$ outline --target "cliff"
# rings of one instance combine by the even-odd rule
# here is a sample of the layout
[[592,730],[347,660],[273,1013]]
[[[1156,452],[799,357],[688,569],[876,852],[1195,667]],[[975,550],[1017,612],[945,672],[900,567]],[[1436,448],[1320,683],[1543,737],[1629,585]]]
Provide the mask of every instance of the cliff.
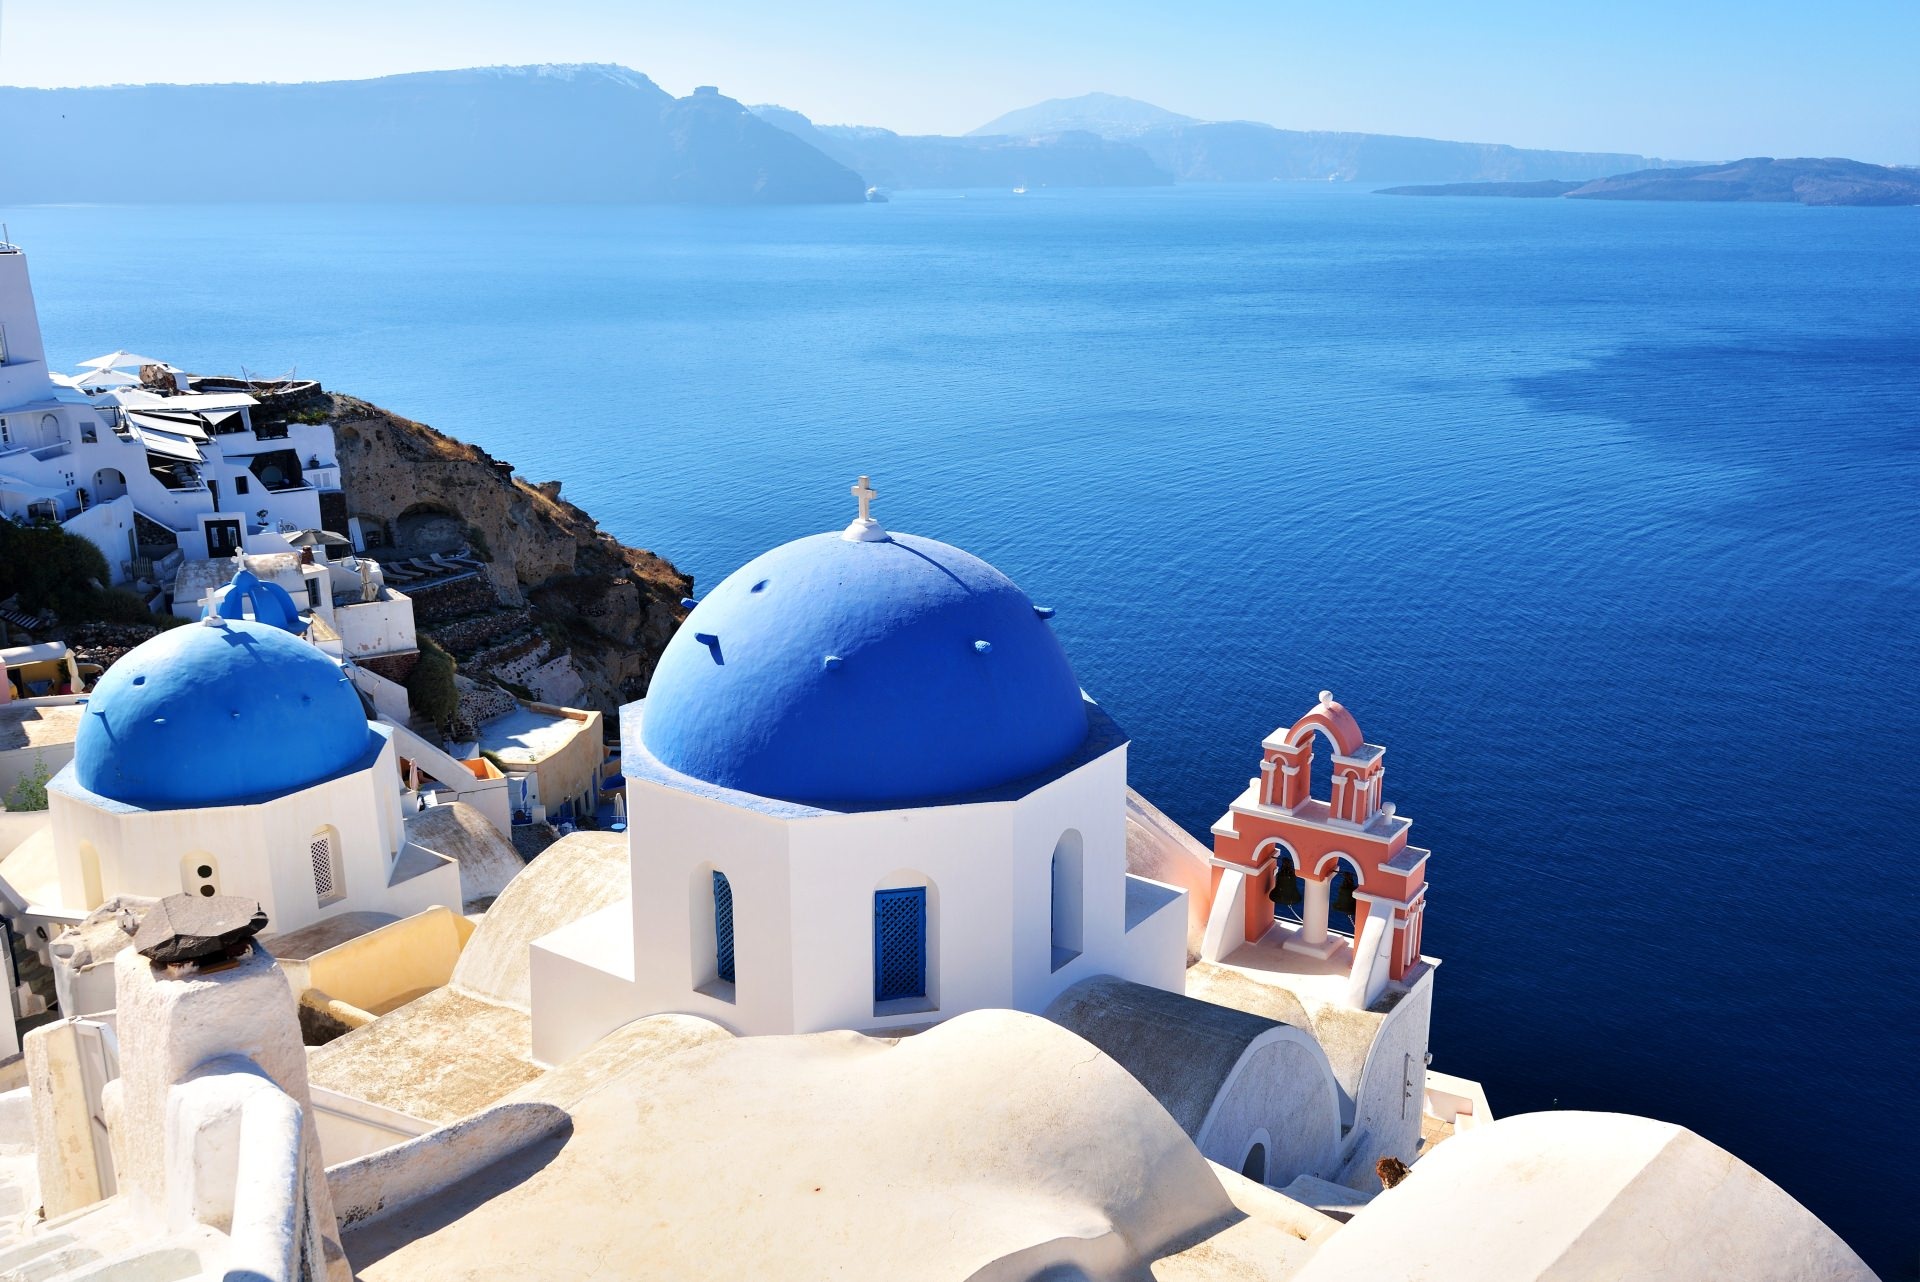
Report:
[[1386,188],[1378,194],[1427,196],[1558,197],[1578,199],[1745,203],[1796,203],[1813,206],[1859,205],[1872,206],[1907,206],[1920,204],[1920,171],[1887,167],[1839,158],[1749,158],[1722,165],[1636,171],[1584,182],[1548,183],[1464,183]]
[[588,513],[560,497],[558,482],[535,484],[513,475],[511,466],[480,449],[350,396],[332,394],[321,402],[334,432],[347,516],[357,519],[374,555],[389,564],[465,550],[483,563],[483,573],[417,590],[397,584],[414,599],[417,627],[453,653],[467,676],[495,679],[516,693],[613,712],[642,693],[665,644],[684,613],[678,602],[692,591],[692,579],[652,552],[626,547],[600,529]]
[[911,136],[876,127],[815,124],[801,113],[781,107],[762,105],[751,108],[756,116],[865,176],[870,183],[889,188],[1164,186],[1173,183],[1172,175],[1156,165],[1140,148],[1081,130],[1057,131],[1043,135],[973,137]]
[[[866,185],[858,175],[710,89],[677,100],[640,73],[612,65],[565,65],[475,69],[303,84],[140,85],[51,89],[0,88],[0,118],[8,122],[0,199],[17,202],[316,201],[599,202],[708,204],[858,202]],[[133,138],[164,151],[169,164],[140,166],[107,180],[89,157],[122,155]]]
[[969,135],[976,142],[985,134],[1019,136],[1081,130],[1140,150],[1155,166],[1182,182],[1348,181],[1521,182],[1555,179],[1587,180],[1596,174],[1667,167],[1670,163],[1632,154],[1568,152],[1426,138],[1347,132],[1286,130],[1255,121],[1202,121],[1135,100],[1099,93],[1054,100],[1005,114]]

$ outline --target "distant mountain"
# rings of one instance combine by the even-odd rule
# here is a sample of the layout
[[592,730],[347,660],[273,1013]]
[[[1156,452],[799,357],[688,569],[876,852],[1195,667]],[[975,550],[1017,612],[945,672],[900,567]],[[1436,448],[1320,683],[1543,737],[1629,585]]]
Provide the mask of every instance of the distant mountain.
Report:
[[0,155],[0,199],[8,202],[113,201],[456,201],[643,202],[721,204],[859,201],[866,185],[859,175],[709,88],[677,100],[639,73],[614,65],[567,65],[418,73],[369,80],[290,84],[156,85],[42,90],[0,87],[0,114],[8,133]]
[[1661,168],[1673,163],[1632,154],[1563,152],[1366,133],[1290,131],[1251,121],[1205,122],[1142,102],[1098,93],[1079,98],[1054,100],[1006,114],[968,136],[996,133],[1018,136],[1026,130],[1080,129],[1137,146],[1178,181],[1420,181],[1424,182],[1582,180],[1628,169]]
[[1892,168],[1838,158],[1749,158],[1723,165],[1635,171],[1583,183],[1528,184],[1472,183],[1387,188],[1380,194],[1460,196],[1562,196],[1572,199],[1796,203],[1807,205],[1907,206],[1920,204],[1920,170]]
[[1139,148],[1079,130],[1025,137],[990,136],[984,137],[907,136],[871,126],[818,126],[801,113],[777,106],[765,105],[750,108],[759,118],[789,133],[883,188],[1155,186],[1171,184],[1173,176],[1160,168]]
[[1136,99],[1096,92],[1073,98],[1054,99],[1007,113],[968,133],[968,137],[1048,135],[1075,131],[1092,133],[1109,138],[1127,138],[1152,129],[1202,122]]

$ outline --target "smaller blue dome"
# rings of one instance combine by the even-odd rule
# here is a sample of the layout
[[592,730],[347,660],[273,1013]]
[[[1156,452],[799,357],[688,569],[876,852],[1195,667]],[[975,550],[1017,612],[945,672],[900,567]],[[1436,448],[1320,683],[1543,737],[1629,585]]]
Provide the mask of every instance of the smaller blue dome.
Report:
[[139,645],[111,667],[94,689],[76,739],[74,763],[76,781],[100,796],[151,810],[252,803],[290,793],[346,772],[365,762],[376,740],[346,673],[318,649],[271,625],[239,619],[179,626]]
[[276,583],[262,581],[249,570],[242,568],[203,613],[203,617],[216,613],[229,620],[246,620],[249,609],[255,622],[269,624],[296,635],[305,632],[308,625],[300,618],[298,609],[289,593]]

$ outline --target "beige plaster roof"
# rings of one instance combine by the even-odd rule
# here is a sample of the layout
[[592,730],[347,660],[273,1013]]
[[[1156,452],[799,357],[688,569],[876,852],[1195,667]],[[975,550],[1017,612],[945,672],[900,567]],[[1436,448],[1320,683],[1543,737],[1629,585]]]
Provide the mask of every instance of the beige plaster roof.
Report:
[[1553,1112],[1513,1116],[1463,1132],[1421,1159],[1405,1182],[1381,1193],[1326,1243],[1301,1273],[1301,1282],[1348,1282],[1352,1279],[1414,1278],[1482,1282],[1583,1282],[1587,1279],[1740,1279],[1744,1282],[1868,1282],[1874,1276],[1839,1238],[1777,1186],[1724,1150],[1679,1126],[1620,1114]]
[[311,1052],[311,1076],[315,1083],[440,1125],[463,1118],[537,1079],[545,1070],[531,1058],[530,945],[535,940],[630,893],[624,835],[596,831],[576,833],[554,844],[521,871],[489,908],[463,950],[449,983]]
[[530,1017],[524,1012],[447,988],[437,989],[311,1052],[309,1062],[312,1083],[439,1125],[448,1124],[474,1113],[540,1076],[544,1070],[531,1057]]
[[483,723],[478,729],[479,744],[507,763],[532,766],[559,751],[590,726],[591,721],[537,710],[522,704],[507,713]]
[[1305,1229],[1229,1236],[1246,1217],[1178,1126],[1131,1077],[1093,1047],[1043,1019],[1008,1011],[977,1011],[910,1038],[884,1041],[845,1031],[793,1037],[717,1038],[688,1016],[654,1017],[623,1029],[604,1062],[622,1067],[569,1106],[573,1127],[563,1141],[534,1146],[448,1190],[350,1233],[343,1245],[363,1280],[558,1279],[733,1277],[963,1279],[999,1263],[1006,1276],[1144,1277],[1147,1261],[1189,1254],[1204,1241],[1216,1268],[1165,1271],[1162,1277],[1283,1277],[1285,1243],[1302,1244]]
[[467,911],[479,911],[489,905],[526,866],[514,846],[477,807],[463,801],[431,806],[406,818],[407,840],[435,853],[454,860],[459,866],[463,901]]
[[0,705],[0,750],[70,745],[74,743],[85,708],[84,704],[55,704],[32,706],[9,703]]

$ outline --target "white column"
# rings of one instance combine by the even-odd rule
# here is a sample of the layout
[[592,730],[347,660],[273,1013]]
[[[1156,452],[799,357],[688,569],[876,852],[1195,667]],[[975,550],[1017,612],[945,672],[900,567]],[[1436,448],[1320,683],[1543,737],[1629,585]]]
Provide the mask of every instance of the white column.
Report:
[[1317,880],[1301,877],[1304,897],[1302,912],[1304,925],[1300,933],[1301,943],[1318,947],[1329,939],[1328,929],[1330,898],[1330,878]]
[[1282,946],[1288,951],[1325,959],[1331,956],[1343,946],[1343,941],[1329,934],[1328,923],[1330,905],[1331,877],[1317,880],[1301,877],[1303,896],[1302,914],[1303,926]]

